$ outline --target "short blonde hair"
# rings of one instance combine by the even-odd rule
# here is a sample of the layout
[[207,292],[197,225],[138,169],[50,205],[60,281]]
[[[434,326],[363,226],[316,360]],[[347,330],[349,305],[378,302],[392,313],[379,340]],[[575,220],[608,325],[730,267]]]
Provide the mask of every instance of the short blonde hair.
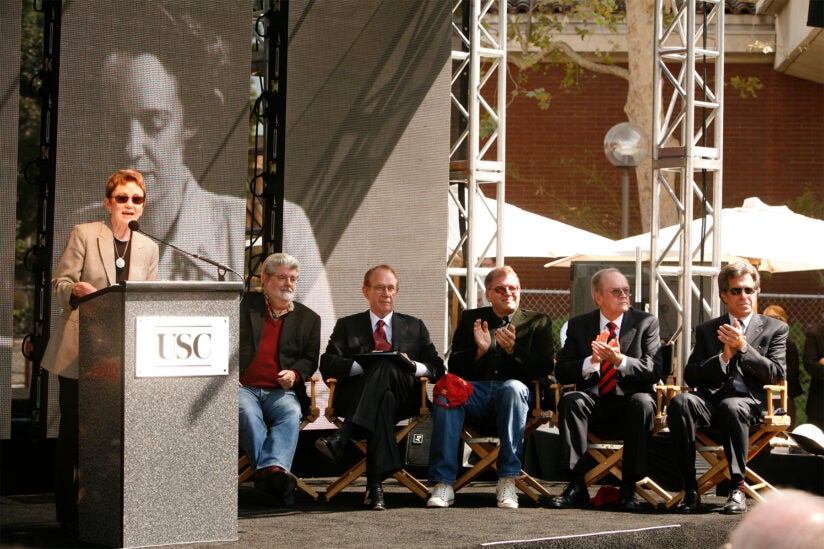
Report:
[[122,169],[113,173],[108,179],[106,189],[106,198],[112,198],[113,191],[119,186],[131,182],[136,183],[141,188],[145,199],[146,189],[144,179],[141,173],[136,170],[128,169]]

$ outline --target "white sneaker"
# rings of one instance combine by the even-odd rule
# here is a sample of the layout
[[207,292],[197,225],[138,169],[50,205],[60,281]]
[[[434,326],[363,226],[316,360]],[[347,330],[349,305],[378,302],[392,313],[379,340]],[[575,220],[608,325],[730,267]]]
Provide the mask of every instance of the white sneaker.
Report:
[[510,478],[499,478],[496,489],[497,501],[497,506],[500,508],[518,509],[518,496],[514,477]]
[[451,485],[443,482],[440,482],[435,485],[427,502],[426,506],[430,508],[445,508],[451,506],[454,501],[454,492]]

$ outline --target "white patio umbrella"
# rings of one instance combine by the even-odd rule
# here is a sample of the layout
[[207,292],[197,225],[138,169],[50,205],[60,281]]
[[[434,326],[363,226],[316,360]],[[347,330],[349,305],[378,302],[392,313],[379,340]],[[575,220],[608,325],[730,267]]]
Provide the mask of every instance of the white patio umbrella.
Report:
[[[797,214],[784,205],[769,206],[756,197],[746,199],[741,207],[722,209],[721,214],[721,261],[728,262],[739,259],[758,260],[759,270],[773,272],[785,272],[824,269],[824,247],[819,243],[824,242],[824,221]],[[650,234],[646,233],[617,241],[610,247],[603,248],[592,254],[572,256],[545,266],[567,266],[573,261],[595,261],[636,260],[636,250],[640,250],[642,260],[649,260],[650,250]],[[659,249],[663,250],[676,235],[680,226],[670,226],[659,231]],[[706,217],[706,240],[704,246],[704,256],[708,261],[712,253],[712,217]],[[665,258],[676,262],[680,256],[680,242],[676,240]],[[700,242],[693,241],[693,257],[698,259],[700,251]],[[699,234],[701,219],[693,220],[693,235]]]
[[[571,255],[592,252],[613,245],[614,241],[601,236],[522,209],[510,204],[504,204],[503,253],[505,257],[563,257]],[[483,248],[487,249],[486,256],[493,256],[495,252],[495,243],[493,239],[496,228],[496,222],[492,214],[497,211],[497,200],[484,197],[478,201],[473,219],[478,226],[476,234],[480,237],[478,253],[483,253]],[[460,238],[456,220],[458,208],[451,196],[449,202],[449,213],[450,217],[448,242],[450,250],[454,249]]]

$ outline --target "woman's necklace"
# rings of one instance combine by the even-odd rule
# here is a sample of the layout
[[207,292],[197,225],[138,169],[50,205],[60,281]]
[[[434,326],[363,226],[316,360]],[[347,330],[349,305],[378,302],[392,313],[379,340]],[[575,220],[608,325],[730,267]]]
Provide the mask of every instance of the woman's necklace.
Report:
[[118,248],[117,243],[119,242],[115,237],[114,242],[115,253],[117,257],[115,263],[116,267],[119,269],[123,269],[126,264],[125,257],[128,252],[128,248],[130,243],[130,239],[126,241],[125,249],[122,255],[118,253]]

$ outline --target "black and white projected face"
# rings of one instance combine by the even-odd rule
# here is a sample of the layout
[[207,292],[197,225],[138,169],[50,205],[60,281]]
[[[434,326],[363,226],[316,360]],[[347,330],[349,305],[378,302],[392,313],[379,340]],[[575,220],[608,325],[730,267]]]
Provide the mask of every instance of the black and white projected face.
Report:
[[[295,298],[321,315],[322,349],[338,317],[366,309],[360,288],[365,270],[384,262],[396,268],[405,288],[396,309],[423,318],[439,348],[445,340],[445,254],[449,168],[450,3],[409,0],[347,2],[296,0],[289,3],[288,75],[286,90],[286,151],[281,165],[285,186],[283,249],[301,261],[301,277]],[[129,166],[145,174],[147,201],[140,222],[140,229],[179,247],[244,272],[252,20],[249,3],[220,0],[132,0],[113,4],[106,0],[65,3],[62,26],[56,201],[56,241],[61,248],[74,224],[106,219],[102,191],[110,173]],[[216,269],[160,245],[159,280],[215,280]]]
[[150,205],[165,204],[177,210],[184,199],[182,184],[187,174],[184,159],[184,151],[190,134],[184,124],[184,106],[180,96],[178,79],[166,69],[158,58],[148,53],[134,55],[128,52],[112,52],[105,60],[103,68],[104,86],[112,90],[115,108],[106,121],[107,136],[125,156],[124,160],[128,167],[140,171],[143,175],[147,188],[152,190],[148,197]]
[[[105,181],[116,169],[131,168],[142,172],[146,185],[146,203],[140,229],[187,252],[221,263],[241,273],[244,266],[247,159],[248,80],[251,60],[249,6],[220,0],[136,0],[117,4],[117,10],[104,0],[68,3],[63,12],[62,29],[56,196],[56,240],[61,247],[74,224],[106,219],[103,201]],[[218,280],[217,268],[160,243],[159,280]]]

